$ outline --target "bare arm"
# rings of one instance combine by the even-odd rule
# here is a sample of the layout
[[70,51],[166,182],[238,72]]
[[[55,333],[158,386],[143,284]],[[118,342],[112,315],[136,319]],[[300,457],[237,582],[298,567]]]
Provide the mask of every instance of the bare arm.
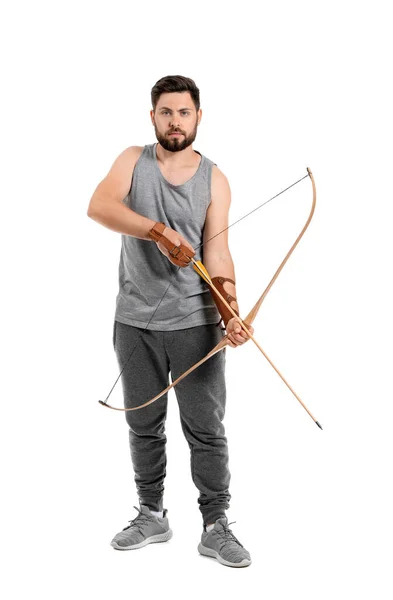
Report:
[[[207,242],[203,247],[203,261],[211,278],[220,276],[227,277],[236,281],[235,276],[235,270],[228,244],[228,230],[224,231],[228,226],[229,209],[231,201],[231,193],[229,184],[225,175],[215,165],[212,172],[212,196],[206,217],[204,230],[203,243]],[[235,318],[229,320],[226,329],[230,346],[235,347],[242,344],[249,339],[245,332],[240,327]],[[231,295],[236,297],[236,286],[229,282],[224,282],[224,289]],[[229,305],[240,313],[238,303],[233,300]],[[253,333],[254,329],[250,326],[250,332]],[[219,233],[221,233],[212,239],[209,239]]]
[[[156,221],[143,216],[126,206],[123,201],[129,192],[135,165],[143,149],[142,147],[132,146],[123,151],[116,159],[105,178],[99,184],[93,194],[88,207],[87,215],[100,224],[116,232],[142,239],[152,241],[148,234],[154,225]],[[176,246],[185,245],[194,252],[193,248],[186,239],[173,229],[166,227],[163,232],[166,238]],[[164,245],[158,240],[157,245],[159,249],[174,265],[178,263],[172,258]]]
[[[231,193],[229,184],[226,177],[216,165],[212,172],[212,196],[206,217],[204,230],[203,243],[209,240],[203,247],[203,261],[211,277],[223,276],[235,280],[235,271],[233,262],[228,245],[228,234],[227,230],[210,240],[214,236],[228,227],[228,218],[231,199]],[[235,286],[229,282],[225,282],[224,286],[228,293],[236,298],[236,293]],[[238,306],[236,302],[231,303],[232,308],[238,310]]]
[[127,195],[130,189],[134,168],[142,149],[136,146],[132,146],[123,151],[116,159],[105,178],[99,183],[92,196],[87,211],[87,215],[100,224],[116,232],[136,237],[140,239],[148,239],[148,232],[156,222],[137,213],[128,207],[122,202]]

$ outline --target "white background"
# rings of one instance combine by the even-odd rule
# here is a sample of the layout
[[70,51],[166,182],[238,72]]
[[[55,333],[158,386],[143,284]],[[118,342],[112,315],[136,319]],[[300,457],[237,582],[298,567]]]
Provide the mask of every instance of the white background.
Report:
[[[2,456],[1,537],[3,598],[198,598],[257,597],[275,599],[392,598],[392,515],[391,258],[392,147],[391,34],[387,2],[244,2],[14,2],[1,13],[2,84],[1,133],[2,208],[1,215],[2,300],[1,321],[2,361]],[[168,455],[165,502],[174,536],[168,544],[154,544],[134,552],[115,552],[109,540],[138,513],[125,416],[100,406],[119,373],[111,341],[121,237],[86,217],[91,195],[122,149],[156,142],[149,115],[151,87],[163,76],[179,74],[193,78],[200,90],[203,114],[194,148],[218,164],[233,189],[230,223],[304,175],[310,166],[317,184],[317,206],[311,225],[269,294],[255,322],[255,336],[324,428],[321,432],[252,343],[227,352],[227,408],[225,423],[229,446],[232,500],[227,515],[234,533],[252,554],[252,566],[233,570],[197,553],[202,523],[174,393],[170,394],[167,423]],[[311,182],[307,179],[229,230],[241,312],[247,314],[306,221],[312,202]],[[118,383],[109,401],[120,406],[122,390]]]

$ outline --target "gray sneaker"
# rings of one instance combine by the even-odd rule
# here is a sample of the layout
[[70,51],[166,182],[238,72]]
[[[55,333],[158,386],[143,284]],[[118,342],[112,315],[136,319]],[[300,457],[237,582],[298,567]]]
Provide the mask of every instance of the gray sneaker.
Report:
[[141,510],[134,506],[139,513],[137,517],[133,520],[129,521],[130,524],[115,536],[111,542],[111,546],[118,550],[126,550],[137,549],[151,543],[168,541],[174,535],[169,527],[168,517],[166,517],[167,509],[163,510],[163,518],[155,517],[150,511],[148,507],[140,504]]
[[201,541],[198,546],[199,553],[203,555],[215,558],[223,565],[234,567],[244,567],[251,564],[251,559],[250,554],[237,539],[229,528],[227,516],[217,519],[212,530],[208,532],[203,531]]

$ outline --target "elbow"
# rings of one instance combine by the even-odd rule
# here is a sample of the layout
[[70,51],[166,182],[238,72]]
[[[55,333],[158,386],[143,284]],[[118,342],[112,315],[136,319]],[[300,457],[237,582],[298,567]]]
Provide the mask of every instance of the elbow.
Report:
[[101,201],[100,197],[95,191],[94,194],[91,196],[87,210],[87,216],[91,218],[94,218],[97,214]]
[[97,214],[97,208],[96,204],[91,201],[88,207],[87,212],[87,216],[91,218],[94,218]]

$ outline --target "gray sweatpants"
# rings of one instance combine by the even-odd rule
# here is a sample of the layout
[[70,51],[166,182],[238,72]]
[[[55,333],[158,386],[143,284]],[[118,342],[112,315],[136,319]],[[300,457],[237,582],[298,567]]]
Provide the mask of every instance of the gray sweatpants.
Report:
[[[195,370],[174,388],[179,407],[181,426],[190,449],[192,479],[199,492],[198,501],[204,524],[213,523],[218,518],[225,515],[231,496],[229,492],[230,474],[228,466],[228,450],[223,421],[225,410],[226,392],[224,375],[226,350],[224,349]],[[122,383],[125,407],[135,407],[152,398],[169,384],[169,371],[173,381],[210,351],[224,336],[223,330],[217,325],[204,325],[176,331],[155,331],[142,329],[114,321],[113,343],[120,370],[124,366],[141,335],[138,345],[122,375]],[[129,443],[139,501],[153,510],[163,510],[164,479],[166,474],[166,443],[165,426],[168,393],[143,409],[125,413],[129,429]]]

